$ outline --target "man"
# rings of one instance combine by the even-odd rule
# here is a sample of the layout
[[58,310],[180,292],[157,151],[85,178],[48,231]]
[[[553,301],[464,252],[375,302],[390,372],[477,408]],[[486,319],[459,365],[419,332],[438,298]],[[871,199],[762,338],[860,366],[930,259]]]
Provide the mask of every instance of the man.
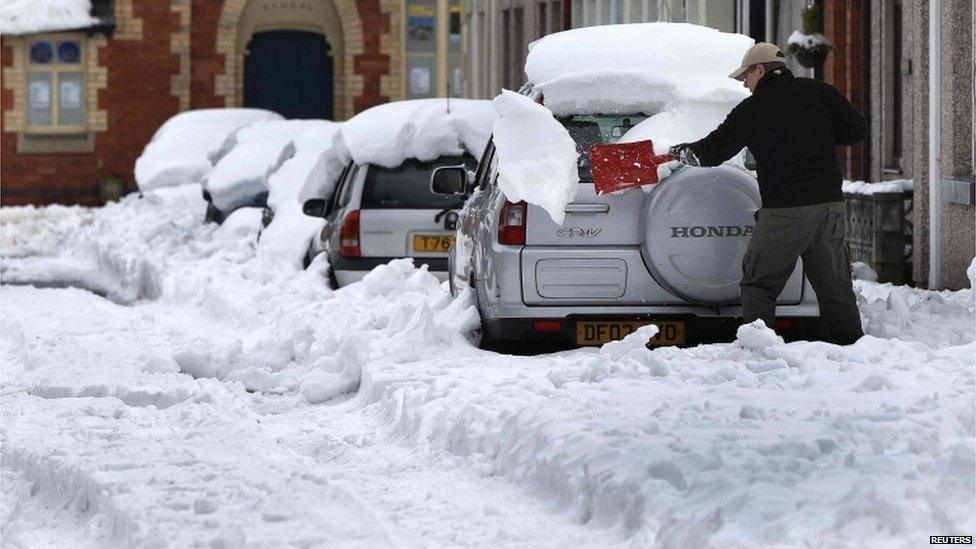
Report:
[[863,335],[852,283],[845,241],[845,206],[841,189],[842,177],[836,158],[835,145],[851,145],[864,140],[867,125],[862,115],[833,87],[817,80],[795,77],[785,66],[783,53],[772,43],[758,43],[747,51],[741,66],[729,76],[741,81],[753,93],[733,109],[719,127],[699,141],[676,145],[670,150],[682,162],[690,165],[717,166],[747,146],[756,160],[762,207],[742,265],[741,297],[744,324],[759,319],[773,327],[777,299],[794,268],[798,257],[803,258],[805,272],[817,295],[821,313],[822,338],[841,345],[853,343]]

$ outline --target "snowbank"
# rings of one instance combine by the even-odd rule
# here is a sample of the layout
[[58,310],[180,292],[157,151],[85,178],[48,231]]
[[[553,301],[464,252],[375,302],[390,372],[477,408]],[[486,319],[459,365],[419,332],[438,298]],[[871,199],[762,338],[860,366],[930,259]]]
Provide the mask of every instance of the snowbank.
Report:
[[0,4],[0,34],[4,35],[36,33],[84,28],[97,24],[98,20],[90,15],[91,7],[91,0],[3,0]]
[[297,136],[294,140],[294,155],[269,176],[267,185],[269,190],[268,205],[274,212],[274,218],[271,224],[263,230],[259,245],[266,253],[275,254],[284,262],[289,262],[298,267],[308,247],[309,239],[320,230],[324,220],[304,215],[299,195],[304,188],[313,187],[320,189],[324,196],[330,196],[343,167],[338,155],[332,153],[334,140],[341,126],[337,123],[322,122]]
[[205,109],[181,113],[172,117],[158,129],[135,163],[135,178],[140,190],[146,191],[162,187],[198,182],[213,167],[210,156],[220,149],[226,138],[235,130],[247,124],[261,120],[276,120],[282,118],[273,112],[256,109]]
[[296,152],[292,141],[307,131],[324,127],[332,128],[333,122],[313,120],[262,120],[243,126],[226,139],[229,143],[222,146],[226,151],[204,178],[203,186],[210,194],[213,203],[221,212],[229,212],[239,207],[253,203],[255,196],[268,191],[268,177]]
[[406,159],[430,160],[446,155],[459,155],[466,151],[476,157],[480,156],[489,138],[494,114],[490,102],[481,100],[446,99],[422,99],[394,102],[376,106],[358,114],[343,124],[341,133],[344,145],[352,159],[358,164],[370,163],[390,168],[397,167]]
[[562,224],[566,206],[575,197],[579,180],[577,165],[578,156],[574,142],[566,129],[554,119],[550,110],[525,96],[506,90],[492,101],[497,115],[493,126],[494,140],[498,161],[499,187],[510,202],[524,201],[538,205],[545,209],[557,224]]
[[558,116],[570,114],[611,113],[629,114],[639,112],[653,114],[689,102],[714,102],[734,105],[748,94],[740,84],[726,76],[738,67],[745,52],[754,43],[751,38],[691,24],[659,22],[588,27],[551,34],[531,44],[525,67],[529,82],[544,95],[546,105]]

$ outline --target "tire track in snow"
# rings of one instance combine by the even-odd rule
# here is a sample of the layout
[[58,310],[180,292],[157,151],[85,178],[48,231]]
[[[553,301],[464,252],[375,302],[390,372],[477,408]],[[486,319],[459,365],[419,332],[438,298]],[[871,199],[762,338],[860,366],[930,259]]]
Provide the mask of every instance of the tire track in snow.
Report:
[[591,527],[575,522],[546,501],[529,495],[508,479],[494,476],[488,463],[473,467],[469,460],[417,444],[410,444],[398,438],[378,405],[364,406],[364,401],[356,396],[326,405],[307,405],[289,397],[271,397],[255,405],[255,411],[264,410],[262,424],[270,434],[297,451],[310,456],[330,471],[330,480],[352,493],[383,519],[398,547],[595,547],[617,546],[625,542],[617,529]]

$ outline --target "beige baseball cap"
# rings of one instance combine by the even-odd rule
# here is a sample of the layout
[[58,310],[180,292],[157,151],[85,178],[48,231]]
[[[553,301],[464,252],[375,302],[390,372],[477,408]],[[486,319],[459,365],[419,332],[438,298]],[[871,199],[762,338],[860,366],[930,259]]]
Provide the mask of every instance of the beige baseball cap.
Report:
[[774,44],[765,42],[760,42],[751,47],[746,53],[740,67],[729,75],[729,77],[737,80],[741,80],[743,76],[752,66],[760,63],[773,62],[785,62],[786,58],[782,51]]

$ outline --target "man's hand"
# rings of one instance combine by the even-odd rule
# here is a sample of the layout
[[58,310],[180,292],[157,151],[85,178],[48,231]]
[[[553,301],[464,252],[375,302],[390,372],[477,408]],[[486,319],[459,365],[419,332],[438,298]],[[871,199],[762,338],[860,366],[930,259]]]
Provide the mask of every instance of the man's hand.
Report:
[[690,166],[700,166],[700,162],[695,152],[688,143],[681,143],[671,147],[668,152],[674,156],[682,164]]

